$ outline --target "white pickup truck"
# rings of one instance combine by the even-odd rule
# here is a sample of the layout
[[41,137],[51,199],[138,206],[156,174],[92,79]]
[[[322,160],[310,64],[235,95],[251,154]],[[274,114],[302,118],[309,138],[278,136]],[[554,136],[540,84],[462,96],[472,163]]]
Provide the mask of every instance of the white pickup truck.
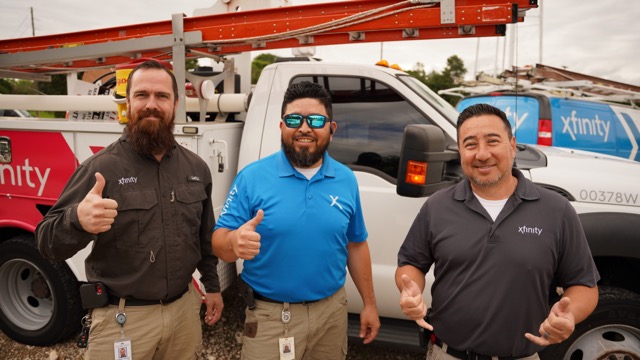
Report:
[[[384,323],[376,343],[418,348],[418,327],[401,313],[394,278],[397,251],[426,196],[461,179],[454,123],[458,113],[437,95],[405,72],[378,66],[316,62],[283,62],[266,67],[252,93],[239,102],[245,109],[235,109],[245,121],[227,121],[220,115],[213,121],[176,123],[175,135],[179,143],[197,153],[210,165],[214,183],[213,203],[218,217],[236,172],[251,162],[274,153],[280,148],[279,121],[284,90],[293,82],[310,81],[321,84],[333,93],[334,119],[339,125],[329,149],[331,156],[350,167],[357,177],[369,237],[378,309]],[[56,342],[78,331],[82,314],[78,299],[78,282],[85,281],[84,260],[87,249],[65,262],[55,263],[43,259],[34,247],[33,230],[45,211],[52,206],[69,176],[78,164],[120,136],[124,126],[115,121],[0,118],[0,327],[5,334],[21,342],[42,345]],[[583,354],[583,359],[596,359],[604,354],[640,356],[640,176],[640,163],[614,158],[572,153],[554,148],[518,145],[517,165],[529,179],[568,198],[579,213],[601,276],[599,305],[593,314],[578,326],[573,336],[559,346],[548,348],[542,356],[547,359],[573,358],[571,354]],[[420,186],[404,183],[404,165],[409,158],[430,163],[427,184]],[[219,268],[224,288],[233,281],[242,264],[221,264]],[[362,307],[353,283],[347,283],[350,312],[356,313]],[[426,302],[431,302],[428,289],[424,295]],[[224,103],[224,93],[217,102]]]

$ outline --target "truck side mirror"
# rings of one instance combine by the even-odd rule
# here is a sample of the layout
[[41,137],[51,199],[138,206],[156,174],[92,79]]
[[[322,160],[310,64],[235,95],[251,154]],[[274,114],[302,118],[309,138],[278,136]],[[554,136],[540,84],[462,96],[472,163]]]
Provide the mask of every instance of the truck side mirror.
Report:
[[445,176],[446,162],[459,159],[459,155],[457,151],[446,150],[445,137],[443,131],[435,125],[413,124],[407,126],[404,131],[400,159],[399,173],[397,179],[397,194],[410,197],[424,197],[432,194],[436,191],[456,183],[458,179],[447,179]]

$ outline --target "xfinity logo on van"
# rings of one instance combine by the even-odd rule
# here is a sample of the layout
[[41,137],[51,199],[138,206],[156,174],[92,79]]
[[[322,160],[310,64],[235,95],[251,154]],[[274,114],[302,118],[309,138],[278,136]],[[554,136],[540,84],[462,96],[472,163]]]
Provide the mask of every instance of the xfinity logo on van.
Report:
[[513,119],[514,126],[513,127],[512,132],[516,132],[520,126],[525,120],[529,114],[530,113],[526,112],[520,117],[518,116],[518,112],[512,112],[510,106],[507,106],[505,110],[505,114],[509,120],[509,118]]
[[576,117],[576,111],[573,110],[570,117],[561,116],[564,126],[562,133],[567,133],[571,136],[572,140],[576,141],[576,134],[581,135],[595,135],[604,137],[604,142],[607,142],[610,128],[610,122],[598,119],[598,114],[595,114],[595,119]]
[[37,195],[41,196],[46,185],[47,180],[51,170],[51,168],[47,168],[43,171],[37,166],[34,167],[30,165],[28,157],[26,158],[22,166],[18,165],[14,167],[11,165],[6,165],[4,164],[0,165],[0,185],[6,185],[9,181],[11,185],[21,187],[26,186],[39,189]]

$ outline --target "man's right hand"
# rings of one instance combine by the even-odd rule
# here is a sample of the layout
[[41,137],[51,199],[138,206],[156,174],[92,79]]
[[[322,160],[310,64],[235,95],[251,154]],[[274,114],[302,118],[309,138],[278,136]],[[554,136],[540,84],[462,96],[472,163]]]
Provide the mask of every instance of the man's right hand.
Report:
[[255,217],[248,221],[234,232],[234,235],[231,240],[231,244],[235,255],[239,258],[246,260],[250,260],[260,253],[260,241],[261,237],[260,234],[255,231],[257,227],[264,218],[264,211],[259,209]]
[[403,312],[406,316],[412,319],[420,326],[429,330],[433,330],[432,326],[424,320],[427,311],[427,307],[423,300],[422,293],[418,285],[407,275],[403,274],[401,277],[403,287],[400,298],[400,305]]
[[85,197],[79,204],[77,208],[77,213],[80,224],[85,231],[94,234],[98,234],[110,230],[111,226],[114,222],[117,215],[117,201],[110,199],[105,199],[101,196],[106,183],[103,176],[98,172],[95,174],[96,182],[93,188],[89,191]]

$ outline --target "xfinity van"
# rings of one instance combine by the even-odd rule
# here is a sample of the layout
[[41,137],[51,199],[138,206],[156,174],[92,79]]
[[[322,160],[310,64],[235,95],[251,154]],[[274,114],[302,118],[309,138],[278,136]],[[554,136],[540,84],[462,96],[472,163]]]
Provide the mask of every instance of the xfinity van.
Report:
[[467,96],[460,100],[456,107],[460,111],[473,104],[486,103],[497,107],[505,112],[511,124],[518,143],[545,145],[595,152],[640,161],[640,153],[638,149],[640,141],[640,109],[629,106],[572,97],[563,97],[531,92],[496,92],[479,95]]

